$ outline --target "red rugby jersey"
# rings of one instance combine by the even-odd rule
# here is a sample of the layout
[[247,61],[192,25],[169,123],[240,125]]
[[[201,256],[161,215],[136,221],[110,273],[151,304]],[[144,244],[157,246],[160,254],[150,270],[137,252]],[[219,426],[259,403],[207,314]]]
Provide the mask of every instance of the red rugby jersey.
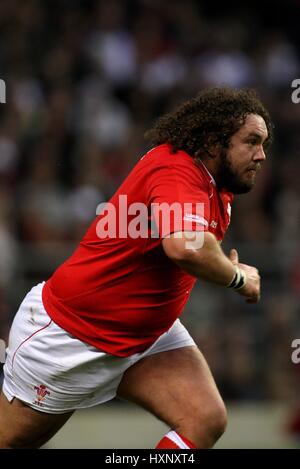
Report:
[[[44,286],[42,295],[45,309],[54,322],[76,337],[108,353],[118,356],[126,356],[146,350],[161,334],[168,330],[182,312],[197,279],[181,269],[165,255],[160,240],[168,234],[179,230],[177,217],[171,217],[170,227],[162,226],[155,211],[159,234],[154,235],[150,209],[153,204],[178,204],[182,209],[181,217],[184,221],[184,229],[196,231],[202,230],[214,233],[218,240],[222,239],[229,224],[232,194],[217,189],[213,179],[203,164],[197,165],[187,153],[180,151],[173,154],[170,145],[164,144],[149,151],[136,165],[107,205],[100,215],[96,217],[74,253],[58,268]],[[200,216],[196,208],[196,203],[204,204],[204,212]],[[136,203],[142,204],[145,209],[143,214]],[[131,236],[126,236],[126,228],[131,229]],[[124,209],[124,201],[129,208],[129,214]],[[136,236],[137,231],[143,235]]]

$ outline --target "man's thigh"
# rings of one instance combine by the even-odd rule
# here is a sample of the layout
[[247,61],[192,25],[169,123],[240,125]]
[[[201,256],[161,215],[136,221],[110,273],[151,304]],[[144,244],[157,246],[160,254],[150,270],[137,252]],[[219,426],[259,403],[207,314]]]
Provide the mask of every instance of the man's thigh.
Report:
[[52,414],[36,411],[15,398],[10,403],[1,391],[0,398],[0,448],[38,448],[47,442],[66,422],[71,416],[73,412],[69,412],[62,414]]
[[207,413],[211,412],[214,408],[223,410],[224,405],[212,375],[204,357],[196,346],[190,346],[159,353],[146,357],[129,368],[125,373],[119,386],[117,395],[121,398],[135,403],[145,408],[174,429],[181,427],[183,422],[191,423],[196,419],[201,422],[201,417],[206,418]]

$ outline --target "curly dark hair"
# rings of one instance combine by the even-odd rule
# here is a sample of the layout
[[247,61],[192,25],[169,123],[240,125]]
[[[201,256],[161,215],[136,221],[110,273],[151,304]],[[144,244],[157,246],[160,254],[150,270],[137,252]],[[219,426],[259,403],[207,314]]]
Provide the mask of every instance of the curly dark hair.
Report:
[[268,137],[264,144],[266,150],[273,138],[273,126],[269,114],[253,89],[234,89],[222,87],[203,89],[197,96],[181,104],[173,111],[159,118],[153,127],[145,133],[145,137],[155,146],[164,143],[172,144],[172,151],[183,150],[193,157],[200,158],[205,155],[209,155],[211,148],[216,145],[222,148],[228,148],[231,137],[244,125],[246,117],[250,114],[260,115],[265,121],[268,133]]

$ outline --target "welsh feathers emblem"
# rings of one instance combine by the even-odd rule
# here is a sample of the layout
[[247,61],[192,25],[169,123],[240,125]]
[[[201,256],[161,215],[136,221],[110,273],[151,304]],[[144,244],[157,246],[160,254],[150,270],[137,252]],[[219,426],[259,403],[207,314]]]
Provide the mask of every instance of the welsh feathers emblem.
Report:
[[43,402],[47,395],[50,395],[50,393],[45,385],[38,385],[40,386],[35,386],[34,388],[36,392],[36,398],[34,402],[36,404],[40,406],[44,405],[43,404]]

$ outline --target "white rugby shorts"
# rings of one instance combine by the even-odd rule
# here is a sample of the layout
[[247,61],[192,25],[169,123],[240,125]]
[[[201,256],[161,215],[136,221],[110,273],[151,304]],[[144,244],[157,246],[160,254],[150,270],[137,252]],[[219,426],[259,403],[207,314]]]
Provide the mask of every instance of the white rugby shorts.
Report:
[[64,413],[72,410],[94,406],[113,399],[116,395],[117,389],[124,373],[129,367],[143,358],[153,354],[196,344],[180,321],[176,320],[172,327],[158,338],[145,352],[122,358],[105,353],[91,345],[77,339],[53,322],[45,310],[42,301],[42,292],[44,282],[32,288],[23,301],[14,319],[10,332],[6,361],[3,369],[4,373],[3,392],[9,401],[16,397],[38,411],[50,413]]

